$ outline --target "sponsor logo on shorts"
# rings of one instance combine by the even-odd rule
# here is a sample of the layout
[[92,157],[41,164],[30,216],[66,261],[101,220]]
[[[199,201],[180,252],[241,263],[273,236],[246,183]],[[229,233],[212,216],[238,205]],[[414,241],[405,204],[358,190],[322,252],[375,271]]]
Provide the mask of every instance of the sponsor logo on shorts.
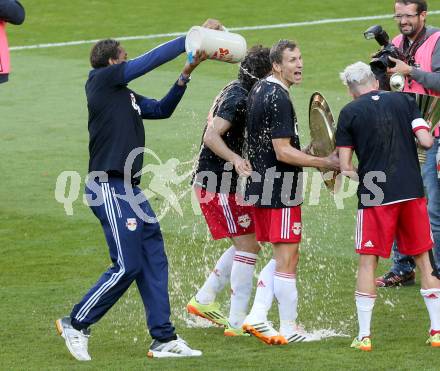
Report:
[[302,230],[301,223],[295,222],[293,224],[292,231],[294,234],[295,235],[300,235],[301,233],[301,228]]
[[238,217],[238,224],[243,228],[247,228],[249,227],[251,223],[251,219],[249,215],[247,214],[245,214]]
[[126,226],[129,231],[135,231],[137,228],[137,222],[136,218],[127,218]]
[[364,244],[364,247],[369,248],[373,248],[374,246],[373,242],[370,240],[368,241]]

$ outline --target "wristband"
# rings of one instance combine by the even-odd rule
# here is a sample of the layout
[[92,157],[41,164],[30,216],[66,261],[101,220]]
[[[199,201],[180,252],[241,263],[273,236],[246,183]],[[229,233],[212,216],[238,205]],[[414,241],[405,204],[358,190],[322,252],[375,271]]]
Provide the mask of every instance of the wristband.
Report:
[[190,75],[186,77],[185,77],[182,72],[179,77],[179,80],[183,81],[186,84],[190,82],[191,81],[191,77]]

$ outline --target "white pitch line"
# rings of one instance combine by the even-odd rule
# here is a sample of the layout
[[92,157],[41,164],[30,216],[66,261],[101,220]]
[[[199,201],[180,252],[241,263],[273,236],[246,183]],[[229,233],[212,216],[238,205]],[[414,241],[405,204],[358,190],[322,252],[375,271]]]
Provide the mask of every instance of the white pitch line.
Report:
[[[382,19],[391,19],[394,14],[387,14],[385,15],[379,15],[359,17],[345,18],[321,19],[321,20],[287,23],[268,25],[247,26],[239,27],[233,27],[227,29],[230,31],[262,30],[270,29],[287,28],[336,23],[341,23]],[[32,45],[16,46],[9,47],[11,51],[15,51],[31,49],[42,49],[46,48],[70,46],[96,43],[99,40],[95,39],[93,40],[84,40],[64,42],[39,44]],[[181,36],[186,34],[186,32],[175,32],[171,33],[153,34],[147,35],[131,36],[115,37],[114,39],[121,41],[153,39],[160,38]],[[440,10],[436,10],[428,12],[429,15],[433,15],[440,14]]]

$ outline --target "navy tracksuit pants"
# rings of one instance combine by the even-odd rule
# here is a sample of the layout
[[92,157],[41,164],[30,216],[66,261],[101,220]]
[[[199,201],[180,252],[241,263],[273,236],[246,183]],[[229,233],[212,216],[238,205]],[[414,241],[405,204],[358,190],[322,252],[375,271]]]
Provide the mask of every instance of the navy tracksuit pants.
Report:
[[[170,308],[168,292],[168,263],[159,223],[151,220],[155,215],[146,198],[139,187],[124,183],[123,178],[109,177],[108,182],[100,182],[96,180],[86,186],[86,194],[92,201],[90,206],[93,212],[100,222],[104,231],[113,265],[102,275],[98,281],[83,298],[72,310],[71,317],[73,326],[78,329],[85,328],[96,322],[111,308],[130,286],[132,282],[136,281],[145,308],[149,332],[152,337],[159,340],[166,340],[175,336],[175,330],[170,321]],[[135,197],[131,197],[125,193],[126,186],[131,188]],[[134,203],[139,206],[133,207]]]

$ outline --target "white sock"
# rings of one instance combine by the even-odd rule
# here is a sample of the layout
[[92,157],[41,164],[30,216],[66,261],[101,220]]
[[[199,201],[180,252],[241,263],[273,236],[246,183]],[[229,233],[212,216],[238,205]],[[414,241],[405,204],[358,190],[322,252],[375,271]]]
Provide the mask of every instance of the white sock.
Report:
[[209,304],[215,301],[216,295],[223,289],[230,279],[231,272],[233,261],[234,256],[236,251],[235,246],[231,246],[230,248],[225,251],[217,262],[215,267],[213,271],[212,271],[202,287],[201,287],[196,295],[196,300],[201,304]]
[[436,288],[432,289],[426,289],[428,290],[421,289],[420,292],[424,299],[426,306],[428,310],[431,323],[431,331],[440,331],[440,289]]
[[363,337],[370,336],[371,334],[370,327],[371,329],[371,323],[372,313],[374,306],[376,295],[371,295],[366,293],[362,293],[357,291],[355,293],[355,298],[357,310],[358,319],[359,327],[359,331],[358,340],[362,340]]
[[259,275],[258,280],[256,292],[254,302],[250,313],[247,317],[253,322],[262,322],[267,321],[267,315],[272,305],[273,298],[274,294],[273,289],[273,277],[275,270],[276,263],[274,259],[271,259],[262,270]]
[[234,258],[231,274],[231,301],[229,319],[231,326],[235,328],[240,328],[242,325],[247,313],[249,301],[252,289],[252,283],[256,260],[258,256],[252,253],[237,251]]
[[296,284],[296,275],[287,273],[275,272],[274,277],[274,294],[277,299],[280,319],[280,333],[284,335],[289,335],[294,330],[294,326],[297,316],[297,312],[298,294]]

